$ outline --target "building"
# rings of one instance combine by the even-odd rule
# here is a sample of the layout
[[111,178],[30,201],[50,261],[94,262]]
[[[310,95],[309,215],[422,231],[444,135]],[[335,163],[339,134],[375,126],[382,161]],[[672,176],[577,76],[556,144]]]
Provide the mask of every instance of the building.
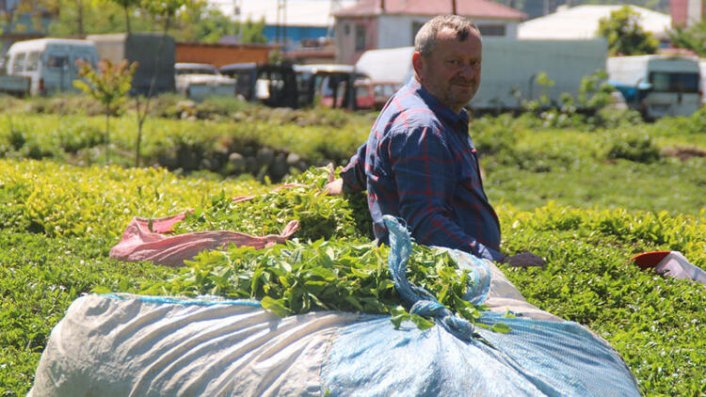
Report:
[[209,0],[209,3],[234,20],[243,23],[249,20],[254,22],[265,21],[264,35],[268,38],[268,43],[281,45],[284,51],[298,50],[304,47],[311,47],[312,43],[323,42],[331,36],[333,23],[332,12],[336,11],[338,7],[345,7],[355,3],[356,0],[217,0]]
[[357,3],[334,12],[335,22],[336,61],[340,63],[354,64],[365,50],[404,47],[413,45],[414,37],[423,24],[435,16],[443,14],[459,14],[473,19],[484,36],[516,37],[519,22],[526,18],[525,14],[512,8],[487,0],[457,0],[453,1],[409,0],[361,0]]
[[672,20],[673,27],[688,27],[703,20],[706,16],[706,0],[671,0],[670,5],[670,9]]
[[[561,7],[553,14],[523,22],[519,25],[518,34],[518,39],[587,39],[596,37],[600,19],[609,18],[611,13],[623,7],[622,5],[583,5],[570,8]],[[651,33],[662,42],[668,39],[667,33],[671,28],[671,17],[666,14],[635,6],[629,6],[641,16],[641,25],[644,30]]]

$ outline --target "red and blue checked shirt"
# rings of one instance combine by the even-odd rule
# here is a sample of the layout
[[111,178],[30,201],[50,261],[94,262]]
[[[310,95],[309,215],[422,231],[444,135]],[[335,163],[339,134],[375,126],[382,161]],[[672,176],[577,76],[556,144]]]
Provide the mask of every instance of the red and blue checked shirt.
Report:
[[464,110],[457,114],[436,99],[414,79],[413,79],[390,98],[373,126],[367,143],[361,146],[343,171],[344,190],[367,190],[369,208],[372,216],[374,233],[381,242],[387,242],[387,233],[382,220],[383,215],[388,214],[405,220],[413,237],[420,244],[460,249],[480,257],[498,261],[504,256],[500,253],[500,228],[498,218],[483,189],[476,152],[468,131],[468,113]]

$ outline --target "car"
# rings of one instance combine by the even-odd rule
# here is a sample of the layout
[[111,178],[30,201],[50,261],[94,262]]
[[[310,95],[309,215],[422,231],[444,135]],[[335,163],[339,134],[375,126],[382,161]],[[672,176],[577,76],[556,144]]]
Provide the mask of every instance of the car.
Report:
[[222,75],[215,66],[203,63],[175,63],[175,80],[177,92],[193,100],[199,101],[211,96],[234,96],[236,83],[235,79]]

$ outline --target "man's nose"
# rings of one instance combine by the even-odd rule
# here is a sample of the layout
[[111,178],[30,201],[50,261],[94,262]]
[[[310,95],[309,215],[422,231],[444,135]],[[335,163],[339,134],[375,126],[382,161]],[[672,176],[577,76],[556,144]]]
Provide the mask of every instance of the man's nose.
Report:
[[477,74],[477,68],[475,65],[471,64],[465,64],[461,69],[460,73],[462,77],[469,80],[474,78]]

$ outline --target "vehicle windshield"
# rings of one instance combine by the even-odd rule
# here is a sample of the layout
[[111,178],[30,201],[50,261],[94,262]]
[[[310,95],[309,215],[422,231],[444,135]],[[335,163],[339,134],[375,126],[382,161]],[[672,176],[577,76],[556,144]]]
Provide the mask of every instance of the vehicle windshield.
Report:
[[215,70],[216,69],[204,68],[179,68],[177,69],[176,70],[176,74],[179,75],[193,74],[197,74],[216,75],[217,74]]
[[666,92],[689,93],[695,93],[699,92],[699,73],[683,73],[661,72],[652,72],[649,79],[655,92]]

